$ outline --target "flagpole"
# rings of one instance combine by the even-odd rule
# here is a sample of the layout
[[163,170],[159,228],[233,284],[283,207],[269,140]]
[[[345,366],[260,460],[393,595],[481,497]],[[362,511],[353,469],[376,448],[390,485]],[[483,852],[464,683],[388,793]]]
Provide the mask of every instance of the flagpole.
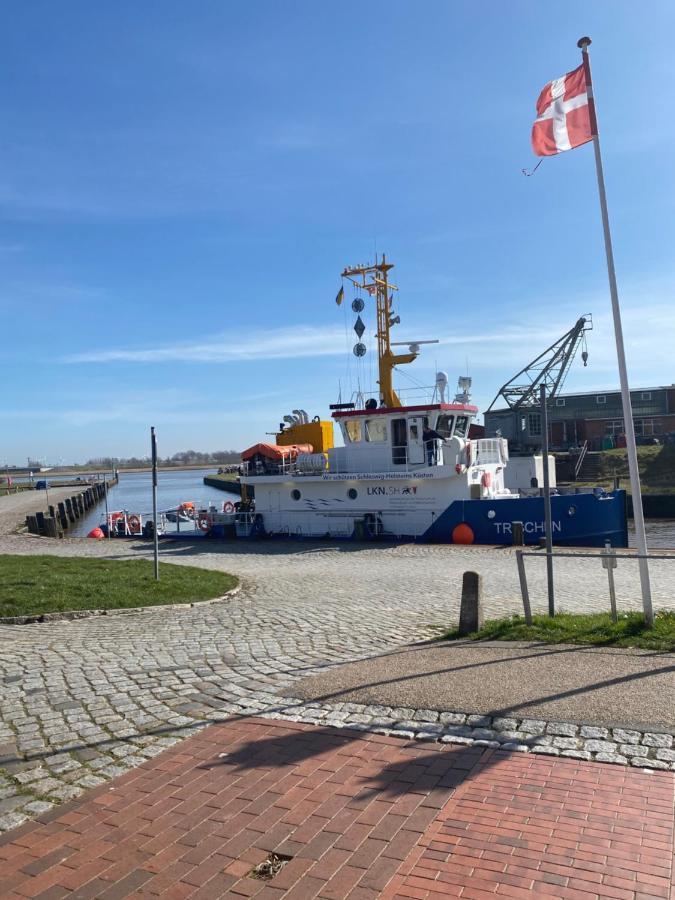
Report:
[[630,480],[633,504],[633,512],[639,561],[639,569],[643,606],[646,624],[651,627],[654,621],[651,592],[647,547],[632,410],[626,363],[620,308],[619,303],[602,163],[588,49],[591,42],[590,37],[581,37],[576,45],[581,49],[588,97],[590,123],[594,150],[608,272],[620,381]]

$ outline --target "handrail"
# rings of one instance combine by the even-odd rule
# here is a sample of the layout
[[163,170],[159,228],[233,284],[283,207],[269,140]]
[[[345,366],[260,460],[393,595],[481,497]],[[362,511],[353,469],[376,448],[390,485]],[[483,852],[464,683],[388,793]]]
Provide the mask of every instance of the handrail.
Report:
[[574,467],[574,480],[577,480],[586,455],[588,451],[588,440],[585,440],[583,444],[580,452]]

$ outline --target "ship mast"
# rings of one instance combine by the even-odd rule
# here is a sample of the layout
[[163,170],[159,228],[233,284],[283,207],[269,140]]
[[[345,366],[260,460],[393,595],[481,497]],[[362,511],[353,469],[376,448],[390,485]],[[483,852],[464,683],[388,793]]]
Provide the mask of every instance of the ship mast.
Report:
[[345,268],[341,276],[376,298],[379,382],[381,398],[384,407],[390,408],[401,407],[401,402],[393,387],[393,371],[395,366],[413,362],[418,357],[418,351],[395,355],[391,348],[390,331],[393,325],[399,324],[401,318],[392,315],[390,291],[398,291],[397,286],[388,280],[388,272],[395,266],[386,262],[384,253],[380,262],[376,261],[374,265],[362,265]]

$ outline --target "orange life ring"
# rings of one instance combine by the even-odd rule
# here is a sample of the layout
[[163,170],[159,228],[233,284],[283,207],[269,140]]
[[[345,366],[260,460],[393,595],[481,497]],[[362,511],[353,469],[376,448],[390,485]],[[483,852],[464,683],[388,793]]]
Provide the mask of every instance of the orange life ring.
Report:
[[139,516],[135,514],[133,514],[127,517],[127,525],[129,532],[133,534],[137,534],[141,532],[141,522]]
[[481,482],[484,488],[490,488],[492,481],[492,474],[488,471],[484,471],[482,475]]
[[234,502],[229,501],[225,501],[222,508],[222,512],[226,514],[233,514],[235,510]]
[[211,529],[212,525],[212,519],[210,515],[206,514],[200,514],[198,521],[198,527],[202,532],[207,532]]
[[109,514],[111,524],[115,524],[119,520],[124,518],[124,513],[120,511],[116,511],[118,512],[113,512]]

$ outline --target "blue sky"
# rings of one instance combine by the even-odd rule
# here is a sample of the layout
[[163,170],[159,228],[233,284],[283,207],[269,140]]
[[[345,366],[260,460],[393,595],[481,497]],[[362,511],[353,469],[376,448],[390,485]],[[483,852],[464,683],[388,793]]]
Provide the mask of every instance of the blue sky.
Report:
[[[532,178],[520,171],[535,164],[528,140],[537,96],[545,83],[578,65],[577,37],[589,34],[632,385],[641,387],[674,382],[675,178],[670,88],[675,80],[675,6],[670,2],[568,2],[552,16],[540,2],[309,2],[199,0],[198,4],[170,0],[100,4],[7,1],[3,6],[3,77],[0,82],[0,313],[2,317],[0,462],[22,462],[28,454],[56,461],[146,453],[150,423],[157,427],[160,453],[244,447],[258,439],[294,407],[325,415],[341,384],[343,399],[359,382],[367,391],[373,374],[373,353],[359,367],[352,355],[352,313],[334,304],[341,268],[384,251],[395,262],[402,321],[397,338],[441,338],[408,371],[419,383],[431,384],[436,364],[454,380],[470,368],[477,405],[485,409],[501,384],[587,311],[595,314],[588,369],[575,364],[566,387],[578,390],[615,387],[617,375],[591,145],[545,161]],[[368,307],[366,340],[372,345],[373,317]]]

